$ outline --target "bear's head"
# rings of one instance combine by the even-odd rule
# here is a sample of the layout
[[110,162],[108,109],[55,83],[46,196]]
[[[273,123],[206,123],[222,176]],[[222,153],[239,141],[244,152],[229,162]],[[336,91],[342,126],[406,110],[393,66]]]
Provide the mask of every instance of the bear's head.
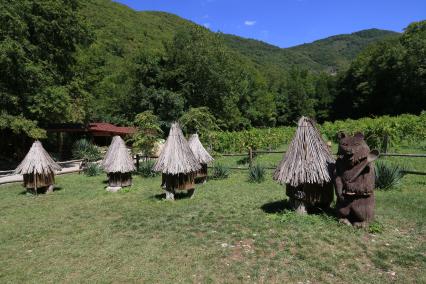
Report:
[[339,140],[339,145],[338,152],[339,158],[347,160],[353,165],[358,163],[367,157],[370,151],[370,149],[364,139],[364,135],[358,132],[353,136],[349,136],[344,133],[340,133],[338,137],[340,141]]

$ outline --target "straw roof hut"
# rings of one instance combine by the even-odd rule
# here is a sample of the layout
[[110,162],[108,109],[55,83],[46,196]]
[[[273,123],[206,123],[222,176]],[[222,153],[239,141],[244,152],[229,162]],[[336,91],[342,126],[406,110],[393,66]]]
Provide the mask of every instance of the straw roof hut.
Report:
[[319,131],[314,121],[306,117],[301,117],[298,123],[296,133],[288,149],[274,174],[274,179],[282,184],[286,184],[286,193],[289,197],[290,201],[297,210],[304,211],[306,207],[318,206],[323,207],[328,207],[333,199],[333,189],[331,181],[331,169],[335,161],[330,152],[330,150],[323,140]]
[[112,161],[111,157],[111,153],[116,152],[118,147],[120,143],[117,141],[122,137],[118,136],[114,136],[112,139],[111,143],[107,150],[103,159],[101,162],[101,166],[103,167],[107,166],[106,165],[107,160],[108,162]]
[[196,172],[201,169],[201,166],[191,149],[180,128],[178,123],[173,123],[170,130],[169,135],[165,143],[162,151],[159,157],[153,167],[154,171],[162,173],[162,187],[166,190],[167,198],[173,199],[174,191],[185,190],[192,190],[195,188],[194,183]]
[[132,183],[132,178],[131,173],[136,170],[133,159],[128,150],[123,139],[119,136],[115,136],[101,164],[103,168],[107,173],[109,182],[109,187],[119,187],[130,186]]
[[54,177],[55,171],[59,171],[62,169],[50,156],[45,150],[42,145],[41,141],[35,141],[27,154],[23,160],[18,166],[15,170],[14,174],[22,174],[24,182],[23,185],[28,189],[34,189],[36,193],[39,188],[48,187],[48,192],[53,191]]
[[189,139],[188,143],[193,153],[197,160],[201,165],[202,168],[198,171],[197,170],[196,182],[205,182],[207,179],[208,172],[207,171],[207,164],[213,161],[214,160],[212,157],[203,146],[200,141],[198,135],[199,134],[192,134]]

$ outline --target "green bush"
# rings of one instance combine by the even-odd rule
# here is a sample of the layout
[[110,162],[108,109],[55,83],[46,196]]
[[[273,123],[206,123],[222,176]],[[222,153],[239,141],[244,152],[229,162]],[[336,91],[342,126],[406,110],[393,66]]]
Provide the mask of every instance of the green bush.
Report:
[[229,167],[223,165],[219,163],[218,163],[214,166],[212,176],[213,179],[224,179],[228,178],[230,174],[230,170]]
[[264,181],[265,179],[265,172],[266,172],[264,167],[258,164],[255,165],[250,167],[249,170],[249,181],[254,183],[260,183]]
[[86,176],[97,176],[101,174],[103,172],[101,166],[99,164],[90,162],[91,163],[88,163],[86,167],[85,167],[83,171]]
[[383,224],[382,224],[377,221],[375,221],[370,224],[369,224],[368,228],[368,232],[372,234],[379,234],[383,232],[384,231],[384,227]]
[[90,162],[93,162],[101,159],[102,157],[101,153],[98,147],[93,144],[85,139],[80,139],[75,142],[72,148],[72,155],[74,159],[83,159]]
[[[367,144],[372,148],[383,150],[384,146],[384,137],[387,136],[389,145],[397,146],[402,142],[407,141],[412,144],[413,140],[417,142],[426,140],[426,112],[422,112],[419,116],[406,114],[393,117],[387,116],[372,118],[364,118],[356,120],[349,119],[342,121],[327,122],[318,126],[325,140],[337,142],[337,134],[342,131],[348,134],[353,134],[356,132],[363,132],[366,138]],[[293,137],[296,127],[284,127],[255,129],[257,128],[235,132],[221,131],[213,132],[209,140],[204,142],[212,145],[214,151],[220,153],[246,153],[250,147],[254,150],[263,149],[275,149],[284,144],[288,144]]]
[[383,190],[388,190],[393,188],[398,185],[400,181],[404,175],[404,168],[400,166],[386,163],[387,162],[378,161],[376,163],[375,170],[376,178],[375,182],[376,188]]
[[140,163],[139,168],[137,173],[143,177],[154,177],[158,175],[159,173],[156,172],[152,170],[152,169],[154,165],[154,161],[150,160],[147,160]]

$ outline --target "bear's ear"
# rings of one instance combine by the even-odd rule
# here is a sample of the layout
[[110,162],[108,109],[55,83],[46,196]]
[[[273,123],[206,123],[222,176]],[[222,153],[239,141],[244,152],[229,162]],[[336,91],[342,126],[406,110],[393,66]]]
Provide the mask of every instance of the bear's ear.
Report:
[[340,140],[346,137],[346,134],[343,132],[339,132],[337,135],[338,140]]
[[360,132],[356,132],[358,133],[355,133],[354,137],[361,139],[364,139],[364,134]]

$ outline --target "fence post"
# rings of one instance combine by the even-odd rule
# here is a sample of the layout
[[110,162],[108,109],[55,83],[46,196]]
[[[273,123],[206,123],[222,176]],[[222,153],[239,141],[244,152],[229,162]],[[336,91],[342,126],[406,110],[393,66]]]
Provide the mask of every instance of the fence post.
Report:
[[136,167],[139,172],[140,161],[140,157],[139,154],[136,154]]
[[249,159],[249,167],[253,166],[252,165],[253,156],[253,152],[251,147],[249,147],[248,155]]
[[383,140],[383,149],[382,149],[384,153],[387,153],[388,149],[389,137],[387,134],[385,134]]

